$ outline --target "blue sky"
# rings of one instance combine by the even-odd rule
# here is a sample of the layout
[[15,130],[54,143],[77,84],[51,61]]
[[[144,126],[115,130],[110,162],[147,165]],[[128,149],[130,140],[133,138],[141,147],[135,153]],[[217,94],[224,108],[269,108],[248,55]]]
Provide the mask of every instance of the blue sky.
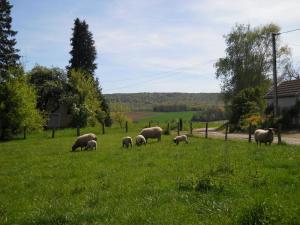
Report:
[[[211,1],[207,0],[81,0],[74,1],[69,0],[11,0],[13,6],[13,29],[17,30],[17,46],[21,51],[22,61],[28,71],[35,65],[54,66],[65,68],[70,58],[70,38],[75,17],[86,20],[95,40],[98,55],[97,60],[98,67],[96,74],[100,81],[104,93],[145,92],[220,92],[220,83],[215,78],[215,70],[213,66],[217,59],[224,56],[225,45],[223,35],[229,33],[232,27],[237,23],[249,23],[253,26],[261,25],[272,22],[277,23],[284,30],[300,28],[300,0],[267,0],[263,1],[255,0],[250,1],[236,0]],[[291,46],[295,63],[300,62],[300,31],[282,35],[282,42]]]

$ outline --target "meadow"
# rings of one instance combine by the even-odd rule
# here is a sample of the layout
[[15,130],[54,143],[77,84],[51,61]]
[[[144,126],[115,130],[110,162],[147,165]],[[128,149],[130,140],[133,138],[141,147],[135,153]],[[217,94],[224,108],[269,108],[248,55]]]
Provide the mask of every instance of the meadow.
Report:
[[98,149],[94,151],[83,151],[71,152],[71,146],[75,139],[76,130],[72,129],[57,130],[54,140],[51,137],[51,131],[46,131],[28,135],[26,140],[21,139],[0,143],[0,224],[22,224],[26,225],[57,224],[127,224],[133,225],[152,224],[156,225],[179,224],[300,224],[300,147],[289,145],[257,146],[253,143],[207,139],[196,137],[190,137],[190,143],[176,146],[171,140],[173,135],[164,135],[159,143],[153,140],[148,145],[139,147],[134,145],[132,149],[122,149],[121,138],[126,135],[135,136],[140,128],[136,124],[127,134],[117,126],[106,130],[106,134],[102,135],[99,127],[85,128],[81,132],[95,132],[98,137]]

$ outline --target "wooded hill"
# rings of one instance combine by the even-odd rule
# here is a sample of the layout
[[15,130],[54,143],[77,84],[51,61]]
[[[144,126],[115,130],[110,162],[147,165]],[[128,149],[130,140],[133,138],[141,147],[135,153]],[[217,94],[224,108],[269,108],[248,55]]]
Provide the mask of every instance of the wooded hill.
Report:
[[110,103],[121,103],[129,106],[132,111],[155,111],[167,111],[165,110],[159,110],[163,108],[168,108],[168,106],[178,106],[176,111],[197,110],[204,107],[211,106],[222,106],[223,104],[220,93],[117,93],[115,94],[105,94],[106,99]]

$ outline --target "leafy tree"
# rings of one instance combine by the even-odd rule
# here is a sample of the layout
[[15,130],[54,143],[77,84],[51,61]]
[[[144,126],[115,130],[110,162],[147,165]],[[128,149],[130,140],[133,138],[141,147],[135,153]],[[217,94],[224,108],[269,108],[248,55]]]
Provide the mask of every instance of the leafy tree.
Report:
[[29,73],[30,77],[29,82],[36,88],[37,92],[37,107],[40,111],[44,111],[48,113],[51,113],[58,109],[61,103],[63,97],[67,94],[68,90],[67,77],[66,73],[61,69],[57,68],[49,68],[41,66],[35,66]]
[[17,133],[25,126],[30,129],[35,129],[40,128],[44,125],[44,121],[40,113],[36,108],[36,96],[35,89],[28,83],[27,78],[20,70],[17,70],[18,76],[11,75],[12,72],[8,71],[9,75],[10,75],[7,81],[0,84],[0,134],[1,132],[0,138],[3,139],[10,138],[12,135]]
[[[266,91],[271,83],[269,77],[272,71],[272,44],[271,33],[280,31],[279,27],[274,24],[270,24],[260,27],[251,28],[250,25],[236,25],[231,32],[227,35],[225,37],[227,47],[225,51],[227,55],[223,58],[220,58],[215,65],[216,69],[216,77],[222,81],[222,91],[224,94],[226,102],[230,102],[234,96],[242,90],[246,88],[260,86],[264,92]],[[280,46],[279,39],[277,42],[278,49],[277,50],[279,59],[284,58],[289,54],[289,50],[286,46],[284,47]]]
[[88,75],[94,75],[95,69],[96,71],[97,66],[95,62],[96,56],[96,50],[92,34],[88,29],[88,25],[84,20],[80,22],[79,18],[76,18],[74,23],[73,34],[71,41],[72,50],[70,51],[71,57],[70,61],[69,62],[68,70],[69,70],[73,69],[78,70],[78,69],[86,71]]
[[232,99],[232,103],[230,108],[231,110],[231,116],[230,121],[235,124],[237,124],[241,118],[243,116],[253,114],[262,114],[265,107],[266,106],[265,101],[262,96],[264,93],[261,88],[257,87],[253,88],[246,88],[242,90]]
[[12,23],[11,10],[12,6],[9,2],[8,0],[0,0],[0,82],[3,81],[7,80],[9,75],[8,70],[9,68],[18,66],[19,64],[18,62],[20,57],[18,54],[19,50],[15,48],[16,43],[16,39],[14,37],[17,33],[16,31],[12,30],[11,23]]
[[79,70],[70,70],[69,84],[72,89],[72,96],[68,98],[69,102],[73,103],[73,117],[74,125],[78,126],[85,126],[88,121],[93,125],[97,119],[97,115],[101,109],[101,103],[99,100],[99,96],[96,88],[95,87],[94,82],[91,76],[87,75],[87,73],[83,71]]

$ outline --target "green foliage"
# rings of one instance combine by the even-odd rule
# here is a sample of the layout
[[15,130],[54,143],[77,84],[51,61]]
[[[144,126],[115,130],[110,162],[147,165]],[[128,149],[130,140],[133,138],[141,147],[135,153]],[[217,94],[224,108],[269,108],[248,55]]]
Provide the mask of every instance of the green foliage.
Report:
[[[241,90],[251,87],[260,87],[265,92],[271,83],[268,75],[272,70],[272,44],[271,33],[275,32],[276,34],[280,29],[276,24],[270,24],[260,27],[251,28],[250,25],[244,25],[240,24],[235,26],[229,34],[225,36],[226,46],[226,55],[224,58],[220,58],[215,65],[216,69],[216,77],[222,81],[222,91],[224,94],[226,102],[230,102]],[[289,55],[289,48],[280,46],[280,41],[276,41],[278,47],[277,51],[279,60]]]
[[29,129],[34,129],[41,128],[44,123],[43,119],[40,113],[36,108],[36,94],[34,88],[29,85],[24,74],[15,78],[11,78],[6,82],[0,84],[0,117],[1,139],[9,138],[13,134],[19,133],[23,127],[27,127]]
[[70,52],[71,56],[70,62],[69,60],[70,65],[67,67],[68,71],[73,70],[71,69],[79,70],[83,70],[87,72],[88,74],[93,75],[97,67],[96,62],[95,64],[96,54],[96,50],[95,45],[92,34],[88,29],[88,25],[84,20],[80,21],[77,17],[74,22],[73,35],[71,39],[71,43],[72,49]]
[[257,88],[246,88],[242,90],[233,97],[232,102],[230,106],[231,115],[230,118],[230,122],[236,124],[239,122],[242,116],[254,114],[262,114],[266,104],[264,99],[263,98],[264,93],[261,88],[255,87]]
[[225,112],[223,107],[213,106],[205,108],[196,112],[194,114],[192,118],[192,121],[210,122],[211,121],[225,120],[226,118]]
[[101,111],[100,107],[101,103],[99,100],[99,96],[92,77],[84,72],[79,70],[71,70],[69,77],[69,84],[72,88],[72,92],[73,96],[70,100],[73,104],[73,126],[85,126],[89,120],[91,125],[96,123],[97,117],[97,112]]
[[62,103],[63,99],[67,94],[69,88],[67,84],[67,76],[65,72],[61,69],[57,68],[49,68],[41,66],[36,66],[29,72],[30,80],[29,78],[30,83],[34,86],[37,91],[37,107],[40,111],[44,111],[48,113],[51,113],[58,109],[60,104]]
[[19,61],[20,57],[18,54],[19,50],[15,48],[16,43],[16,39],[14,37],[17,33],[16,31],[12,30],[12,26],[11,25],[12,21],[11,12],[12,5],[10,4],[8,0],[0,0],[0,82],[6,81],[9,77],[9,69],[19,66]]

